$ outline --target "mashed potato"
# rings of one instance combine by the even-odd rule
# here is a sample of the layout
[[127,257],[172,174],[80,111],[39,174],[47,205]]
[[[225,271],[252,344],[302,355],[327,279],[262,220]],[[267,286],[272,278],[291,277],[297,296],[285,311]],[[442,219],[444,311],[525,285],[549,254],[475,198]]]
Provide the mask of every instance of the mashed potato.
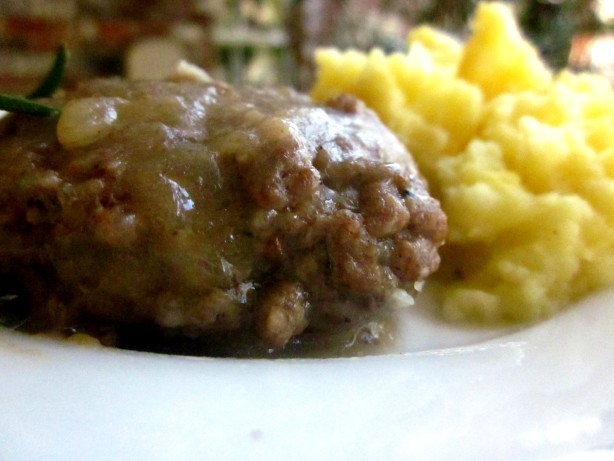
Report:
[[533,320],[549,316],[580,296],[614,282],[614,92],[608,81],[597,75],[562,72],[553,76],[531,44],[521,35],[511,10],[501,3],[483,3],[478,6],[470,38],[464,43],[430,27],[419,27],[410,34],[408,54],[387,55],[376,49],[367,54],[355,51],[321,50],[317,53],[318,76],[311,95],[322,101],[345,91],[358,96],[380,115],[412,152],[449,218],[450,231],[438,282],[444,314],[451,319],[480,319],[488,321]]

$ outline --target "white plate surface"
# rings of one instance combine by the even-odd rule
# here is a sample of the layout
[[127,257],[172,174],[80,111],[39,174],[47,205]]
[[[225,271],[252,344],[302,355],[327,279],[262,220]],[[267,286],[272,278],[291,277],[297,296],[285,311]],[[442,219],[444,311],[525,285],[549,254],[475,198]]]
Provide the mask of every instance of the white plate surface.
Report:
[[276,360],[245,360],[172,357],[72,345],[0,331],[0,461],[85,461],[318,460],[531,460],[614,459],[614,289],[591,297],[551,320],[520,331],[466,329],[437,322],[422,308],[406,315],[397,352],[386,355],[347,359]]

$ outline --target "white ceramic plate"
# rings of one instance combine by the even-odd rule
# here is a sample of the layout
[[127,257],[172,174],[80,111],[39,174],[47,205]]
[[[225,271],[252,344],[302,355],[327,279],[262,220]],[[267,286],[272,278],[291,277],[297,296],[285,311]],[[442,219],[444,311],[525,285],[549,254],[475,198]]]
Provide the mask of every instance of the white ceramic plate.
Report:
[[613,459],[614,453],[614,290],[587,299],[548,322],[517,332],[465,329],[436,322],[425,309],[414,309],[405,319],[398,351],[387,355],[347,359],[279,360],[245,360],[174,357],[77,346],[0,331],[0,461],[90,461],[313,460],[530,460]]

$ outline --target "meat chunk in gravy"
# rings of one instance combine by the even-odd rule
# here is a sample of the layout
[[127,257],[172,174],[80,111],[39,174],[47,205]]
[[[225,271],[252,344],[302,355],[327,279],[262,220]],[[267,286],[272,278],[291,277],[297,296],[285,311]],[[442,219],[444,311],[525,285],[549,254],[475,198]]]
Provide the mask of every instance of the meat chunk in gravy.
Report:
[[32,308],[26,325],[33,330],[87,329],[96,324],[100,332],[132,326],[153,327],[192,338],[214,335],[230,338],[245,335],[269,348],[283,348],[291,338],[315,332],[322,335],[362,326],[384,303],[387,296],[398,287],[410,290],[439,267],[438,249],[445,237],[446,219],[404,147],[361,102],[344,95],[321,107],[289,89],[237,89],[221,83],[135,82],[98,80],[84,83],[55,103],[64,107],[59,120],[17,116],[8,123],[0,140],[0,271],[18,281],[30,298]]

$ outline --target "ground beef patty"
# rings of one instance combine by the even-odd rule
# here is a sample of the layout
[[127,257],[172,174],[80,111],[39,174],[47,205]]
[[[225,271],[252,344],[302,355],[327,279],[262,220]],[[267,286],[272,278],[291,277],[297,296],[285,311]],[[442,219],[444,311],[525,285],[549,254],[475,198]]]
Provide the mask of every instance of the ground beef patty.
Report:
[[446,221],[437,201],[428,195],[426,185],[407,151],[361,102],[344,95],[320,107],[293,90],[237,89],[222,83],[99,80],[85,83],[54,103],[64,108],[60,119],[17,116],[6,122],[0,141],[0,271],[16,280],[30,296],[32,308],[27,323],[31,329],[79,328],[94,324],[111,328],[129,325],[152,325],[193,337],[223,332],[229,336],[251,332],[268,347],[280,348],[298,334],[313,331],[325,332],[360,325],[382,306],[386,296],[399,287],[413,290],[414,282],[424,280],[440,264],[437,250],[444,240]]

